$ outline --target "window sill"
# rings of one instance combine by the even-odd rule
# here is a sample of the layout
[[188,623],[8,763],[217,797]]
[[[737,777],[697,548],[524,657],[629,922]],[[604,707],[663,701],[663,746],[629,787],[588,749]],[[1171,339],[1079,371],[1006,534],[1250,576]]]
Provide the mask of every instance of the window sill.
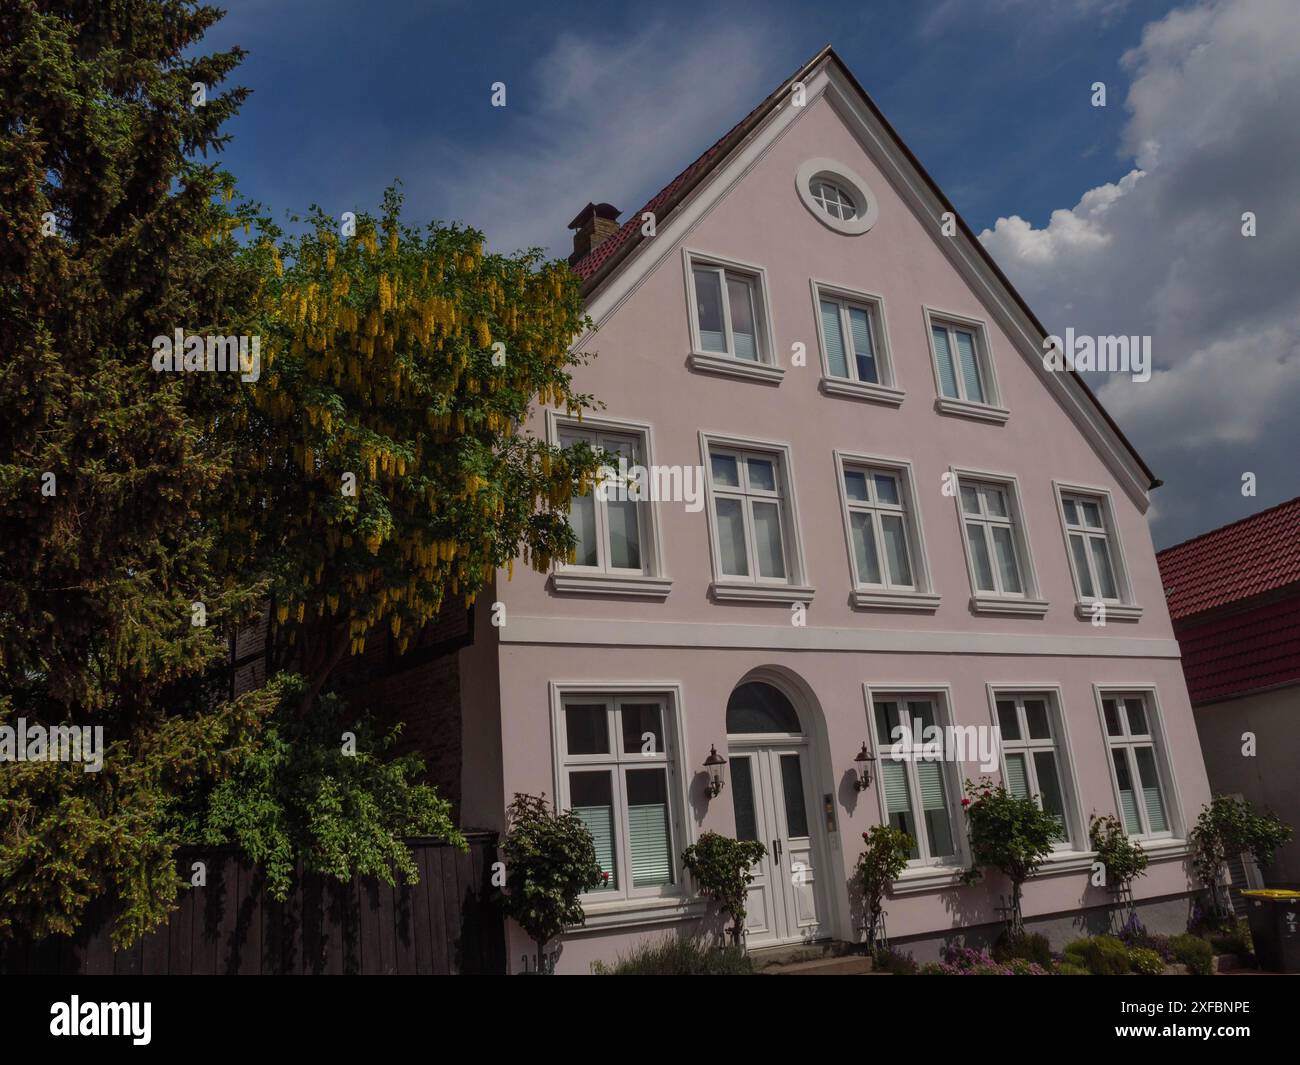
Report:
[[736,377],[779,385],[786,373],[783,368],[764,363],[738,359],[733,357],[693,352],[688,359],[688,366],[696,371]]
[[1091,621],[1093,617],[1093,611],[1095,602],[1101,602],[1104,607],[1104,620],[1135,621],[1140,619],[1143,614],[1143,607],[1132,604],[1123,604],[1094,600],[1077,600],[1075,608],[1075,614],[1079,619]]
[[851,594],[851,604],[856,609],[912,610],[932,613],[938,609],[941,598],[939,594],[896,592],[890,592],[856,589]]
[[1096,859],[1095,851],[1062,850],[1054,852],[1043,860],[1035,876],[1062,874],[1090,870]]
[[585,919],[583,925],[574,925],[566,927],[566,934],[580,934],[586,931],[606,930],[645,925],[667,923],[700,918],[706,914],[707,906],[703,900],[675,896],[664,898],[623,900],[606,903],[584,903]]
[[875,402],[896,407],[901,404],[905,396],[904,391],[883,385],[840,378],[824,375],[820,382],[821,392],[828,394]]
[[1009,410],[987,404],[977,403],[940,396],[936,399],[935,408],[938,412],[1001,424],[1009,419]]
[[891,896],[899,896],[935,890],[945,890],[963,886],[960,878],[963,870],[960,866],[943,865],[941,866],[920,867],[902,872],[895,880],[888,891]]
[[815,588],[809,586],[772,584],[730,583],[714,581],[709,588],[710,596],[716,601],[732,601],[774,603],[810,602],[814,598]]
[[658,599],[665,599],[670,591],[672,582],[670,578],[650,576],[627,576],[565,572],[556,572],[551,575],[551,586],[554,593],[569,594],[628,596]]
[[1157,861],[1184,857],[1192,852],[1187,840],[1172,837],[1149,840],[1136,839],[1130,836],[1131,841],[1139,845],[1146,854],[1150,860]]
[[1045,616],[1049,607],[1049,602],[1042,600],[981,595],[973,595],[970,601],[971,610],[976,613],[1038,617]]

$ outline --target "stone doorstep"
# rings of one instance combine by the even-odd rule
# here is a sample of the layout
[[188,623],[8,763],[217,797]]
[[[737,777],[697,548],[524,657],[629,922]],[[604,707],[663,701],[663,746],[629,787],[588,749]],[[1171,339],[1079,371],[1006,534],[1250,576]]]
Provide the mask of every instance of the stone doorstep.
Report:
[[827,940],[813,943],[802,943],[756,948],[748,952],[756,972],[776,971],[789,972],[795,967],[818,966],[839,960],[866,961],[870,966],[870,959],[855,945],[840,941]]
[[770,965],[759,971],[759,975],[887,975],[882,972],[876,972],[871,958],[865,955],[849,955],[841,957],[786,964]]

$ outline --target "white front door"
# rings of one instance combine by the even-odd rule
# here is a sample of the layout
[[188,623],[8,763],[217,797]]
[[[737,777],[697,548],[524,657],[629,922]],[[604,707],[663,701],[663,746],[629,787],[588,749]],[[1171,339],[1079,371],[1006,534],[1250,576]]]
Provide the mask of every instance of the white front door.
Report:
[[730,745],[730,773],[738,839],[760,841],[767,849],[767,856],[755,865],[747,899],[746,938],[751,947],[819,939],[817,871],[818,860],[814,837],[817,809],[811,798],[807,749],[803,744]]

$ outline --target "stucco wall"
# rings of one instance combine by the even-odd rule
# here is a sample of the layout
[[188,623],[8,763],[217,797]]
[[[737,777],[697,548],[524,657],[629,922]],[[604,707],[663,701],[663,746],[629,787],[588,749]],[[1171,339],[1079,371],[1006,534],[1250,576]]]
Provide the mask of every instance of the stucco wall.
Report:
[[[1197,707],[1195,717],[1210,784],[1216,794],[1241,794],[1258,807],[1270,809],[1300,833],[1300,776],[1296,768],[1300,761],[1300,685],[1288,687]],[[1300,885],[1300,838],[1295,837],[1277,853],[1275,862],[1263,871],[1268,885]],[[1255,734],[1255,756],[1244,754],[1246,732]]]

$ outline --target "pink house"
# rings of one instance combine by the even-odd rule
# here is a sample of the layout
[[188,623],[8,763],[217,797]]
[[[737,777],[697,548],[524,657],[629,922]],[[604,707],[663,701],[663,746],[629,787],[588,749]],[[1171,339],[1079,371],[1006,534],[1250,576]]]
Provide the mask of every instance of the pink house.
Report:
[[[965,888],[956,877],[969,863],[960,801],[963,782],[987,771],[1059,815],[1063,842],[1024,892],[1026,922],[1054,943],[1105,927],[1114,897],[1094,880],[1087,825],[1092,814],[1118,814],[1152,859],[1134,894],[1149,929],[1183,931],[1192,882],[1184,835],[1210,792],[1146,519],[1153,476],[1079,378],[1043,367],[1043,329],[836,54],[825,48],[623,226],[609,205],[589,205],[575,220],[575,260],[595,327],[577,347],[597,354],[576,381],[605,405],[580,423],[544,409],[530,428],[559,442],[581,437],[651,472],[653,500],[608,488],[573,502],[578,558],[545,577],[518,566],[476,614],[474,643],[461,651],[463,824],[500,829],[513,792],[547,793],[591,827],[609,884],[585,899],[586,923],[562,937],[557,971],[582,973],[645,938],[697,927],[705,911],[678,857],[705,830],[764,841],[769,851],[751,888],[747,929],[749,948],[862,939],[852,875],[864,831],[885,819],[908,830],[918,847],[886,906],[889,939],[924,960],[956,933],[975,943],[997,935],[1008,886],[995,876]],[[964,742],[936,760],[909,756],[894,727],[916,719]],[[721,793],[712,796],[704,760],[714,749],[726,759]],[[516,928],[508,951],[517,970],[530,946]],[[856,757],[865,746],[876,758],[864,790]],[[980,752],[1000,724],[1001,744]]]

